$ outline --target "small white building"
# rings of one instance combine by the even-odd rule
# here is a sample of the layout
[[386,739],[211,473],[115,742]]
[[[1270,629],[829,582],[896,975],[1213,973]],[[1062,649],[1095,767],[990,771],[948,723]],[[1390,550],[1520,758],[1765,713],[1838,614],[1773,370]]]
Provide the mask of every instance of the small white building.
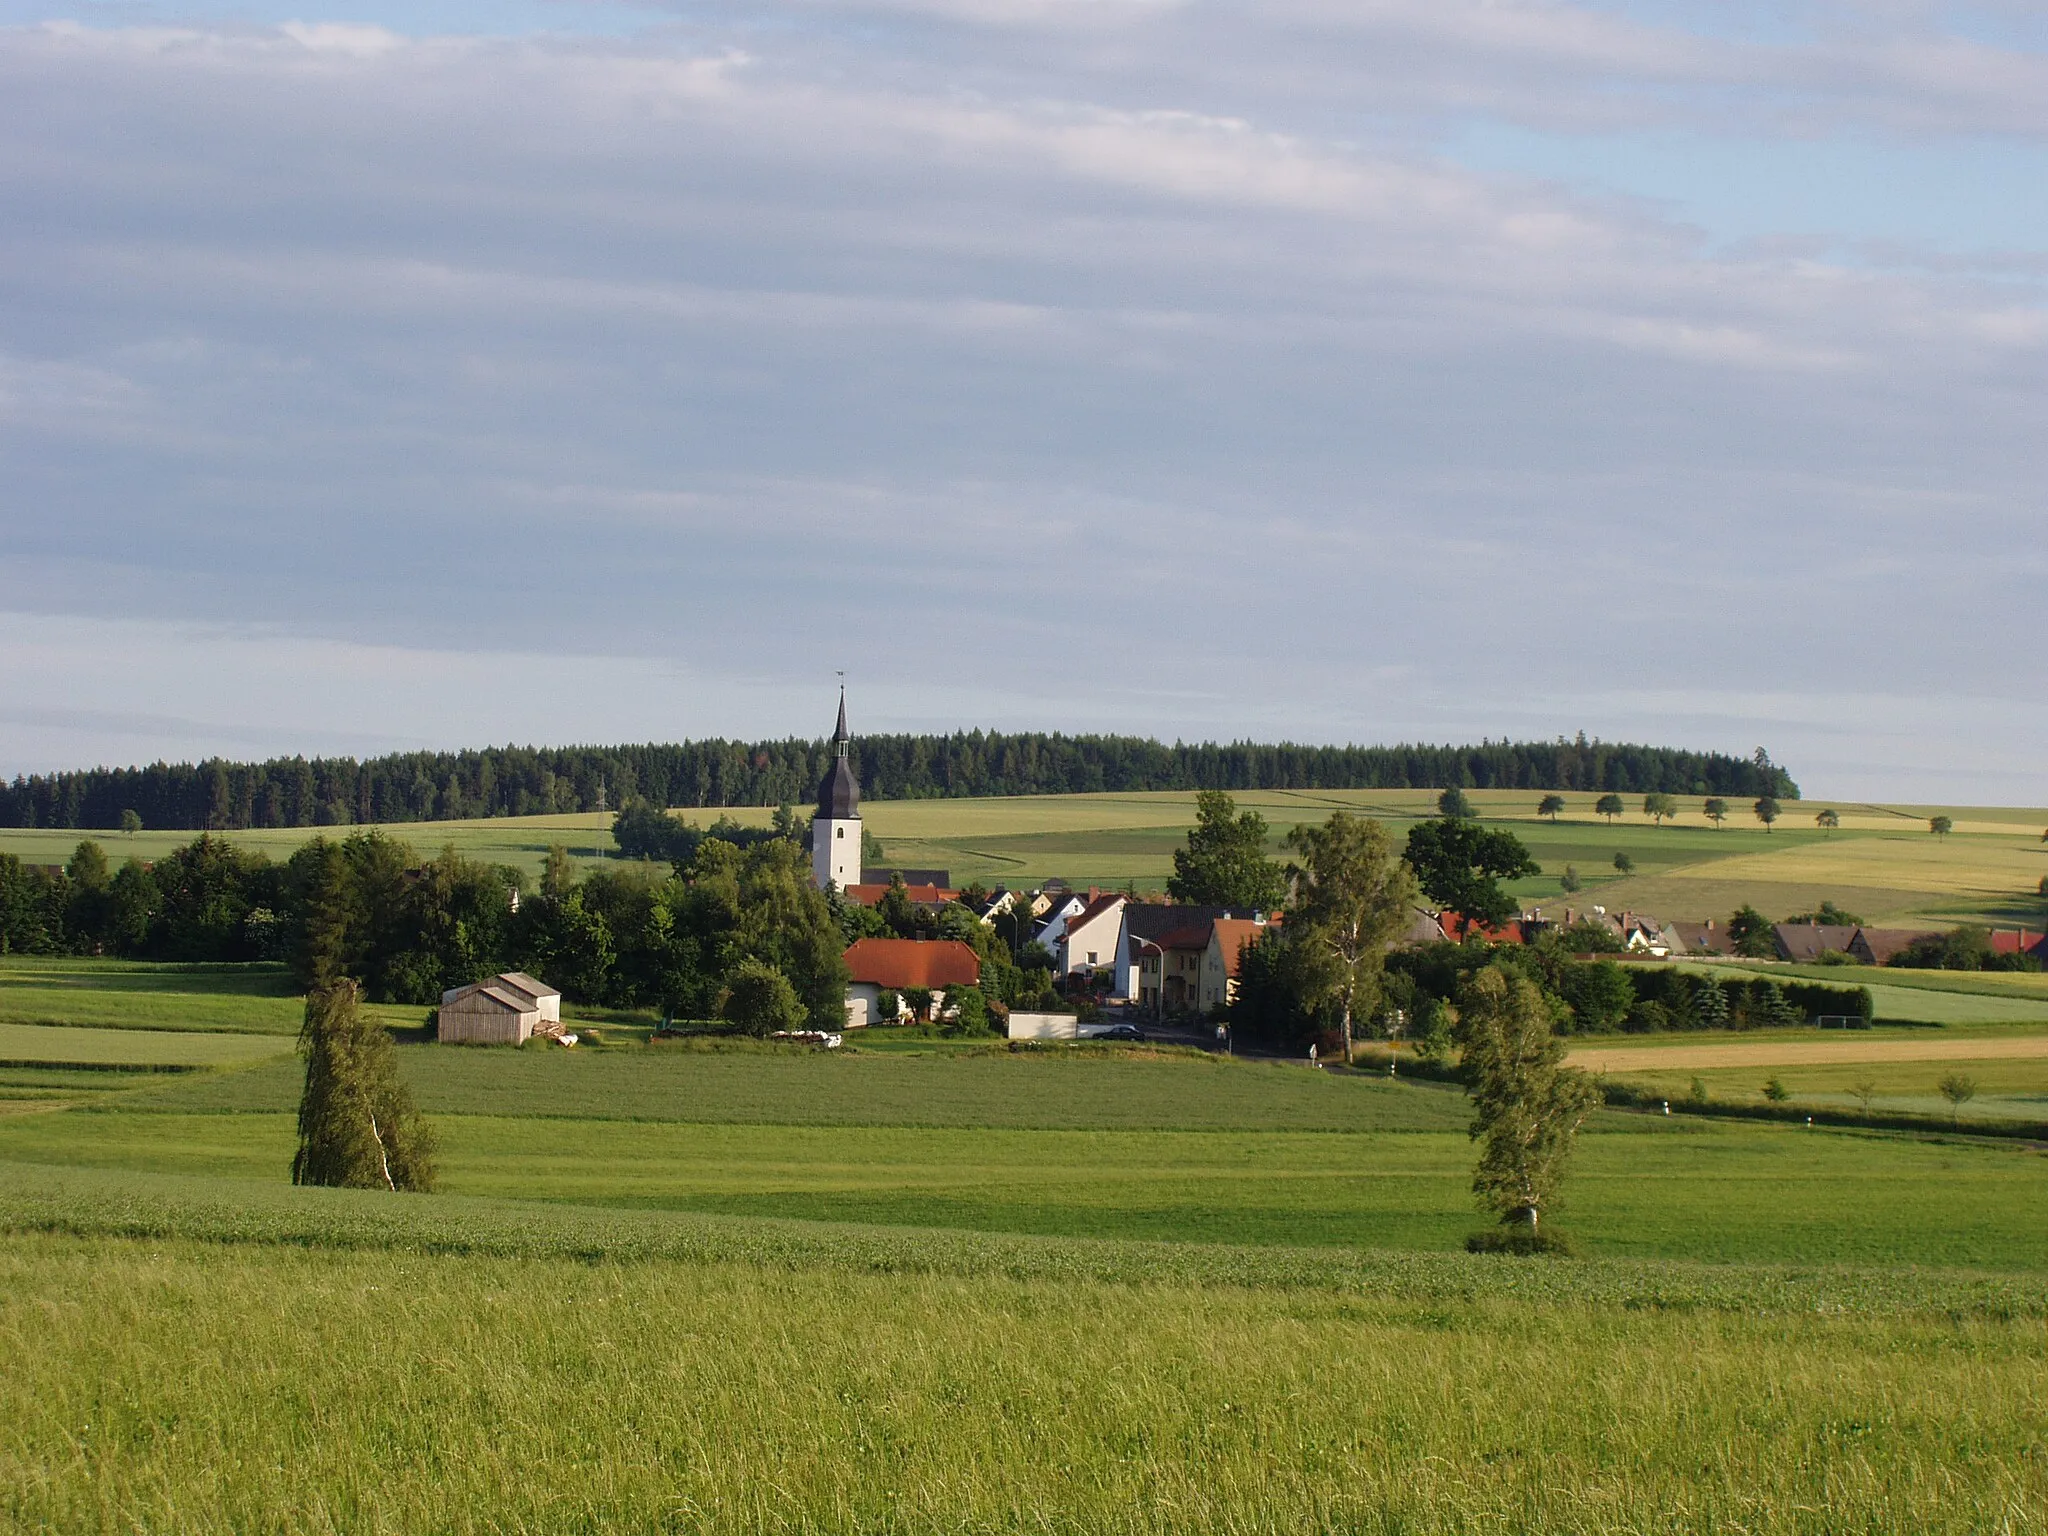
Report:
[[442,1043],[522,1044],[536,1033],[560,1034],[560,992],[525,973],[506,973],[444,992],[437,1016],[437,1039]]
[[1122,928],[1123,910],[1128,898],[1120,894],[1092,892],[1083,910],[1065,919],[1055,949],[1058,972],[1064,976],[1080,972],[1107,971],[1114,966]]

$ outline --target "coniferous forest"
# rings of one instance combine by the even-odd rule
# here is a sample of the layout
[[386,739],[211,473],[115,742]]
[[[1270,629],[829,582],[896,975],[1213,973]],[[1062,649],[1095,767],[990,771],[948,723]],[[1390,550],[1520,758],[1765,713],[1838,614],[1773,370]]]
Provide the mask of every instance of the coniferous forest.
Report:
[[[725,740],[602,747],[517,747],[400,753],[366,759],[289,757],[254,763],[221,760],[27,775],[0,786],[0,826],[116,829],[130,811],[151,829],[210,830],[387,823],[611,810],[634,800],[672,807],[800,804],[810,798],[831,754],[827,741],[791,739],[750,743]],[[1586,739],[1451,746],[1330,746],[1241,743],[1166,744],[1142,737],[975,731],[943,735],[880,735],[857,738],[852,749],[865,796],[884,799],[1178,790],[1489,788],[1798,797],[1797,785],[1759,749],[1749,757]]]

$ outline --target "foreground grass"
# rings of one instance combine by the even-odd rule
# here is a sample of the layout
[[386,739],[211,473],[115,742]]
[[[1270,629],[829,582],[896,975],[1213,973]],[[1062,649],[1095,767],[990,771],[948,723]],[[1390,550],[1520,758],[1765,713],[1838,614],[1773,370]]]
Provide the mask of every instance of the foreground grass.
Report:
[[12,1528],[78,1531],[1091,1531],[2040,1531],[2048,1528],[2047,1411],[2038,1390],[2048,1339],[2039,1312],[1945,1307],[1896,1290],[1850,1311],[1643,1304],[1579,1279],[1582,1266],[1446,1260],[1439,1272],[1331,1289],[1043,1274],[862,1273],[850,1266],[419,1254],[36,1235],[0,1239],[0,1521]]

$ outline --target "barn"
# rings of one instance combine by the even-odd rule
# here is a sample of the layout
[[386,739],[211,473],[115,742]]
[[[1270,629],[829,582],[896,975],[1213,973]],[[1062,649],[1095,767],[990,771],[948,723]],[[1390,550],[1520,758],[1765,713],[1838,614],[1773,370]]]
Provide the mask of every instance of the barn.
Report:
[[534,1034],[559,1034],[561,992],[522,972],[509,972],[444,992],[438,1014],[437,1039],[443,1043],[522,1044]]

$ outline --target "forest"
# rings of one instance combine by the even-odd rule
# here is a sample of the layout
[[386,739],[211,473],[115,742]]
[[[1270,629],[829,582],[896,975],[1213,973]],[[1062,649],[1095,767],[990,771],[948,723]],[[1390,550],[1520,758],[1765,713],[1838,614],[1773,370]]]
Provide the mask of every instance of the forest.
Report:
[[[114,830],[130,818],[151,829],[192,831],[351,825],[607,811],[641,800],[659,807],[802,805],[811,798],[832,754],[828,742],[792,739],[751,743],[725,740],[613,746],[518,747],[241,762],[223,760],[24,775],[0,786],[0,826]],[[1497,788],[1798,798],[1798,785],[1760,749],[1748,756],[1563,737],[1551,742],[1483,742],[1477,746],[1334,746],[1240,743],[1166,744],[1142,737],[975,731],[942,735],[877,735],[856,739],[852,753],[865,796],[879,800],[1144,791],[1303,789]]]

